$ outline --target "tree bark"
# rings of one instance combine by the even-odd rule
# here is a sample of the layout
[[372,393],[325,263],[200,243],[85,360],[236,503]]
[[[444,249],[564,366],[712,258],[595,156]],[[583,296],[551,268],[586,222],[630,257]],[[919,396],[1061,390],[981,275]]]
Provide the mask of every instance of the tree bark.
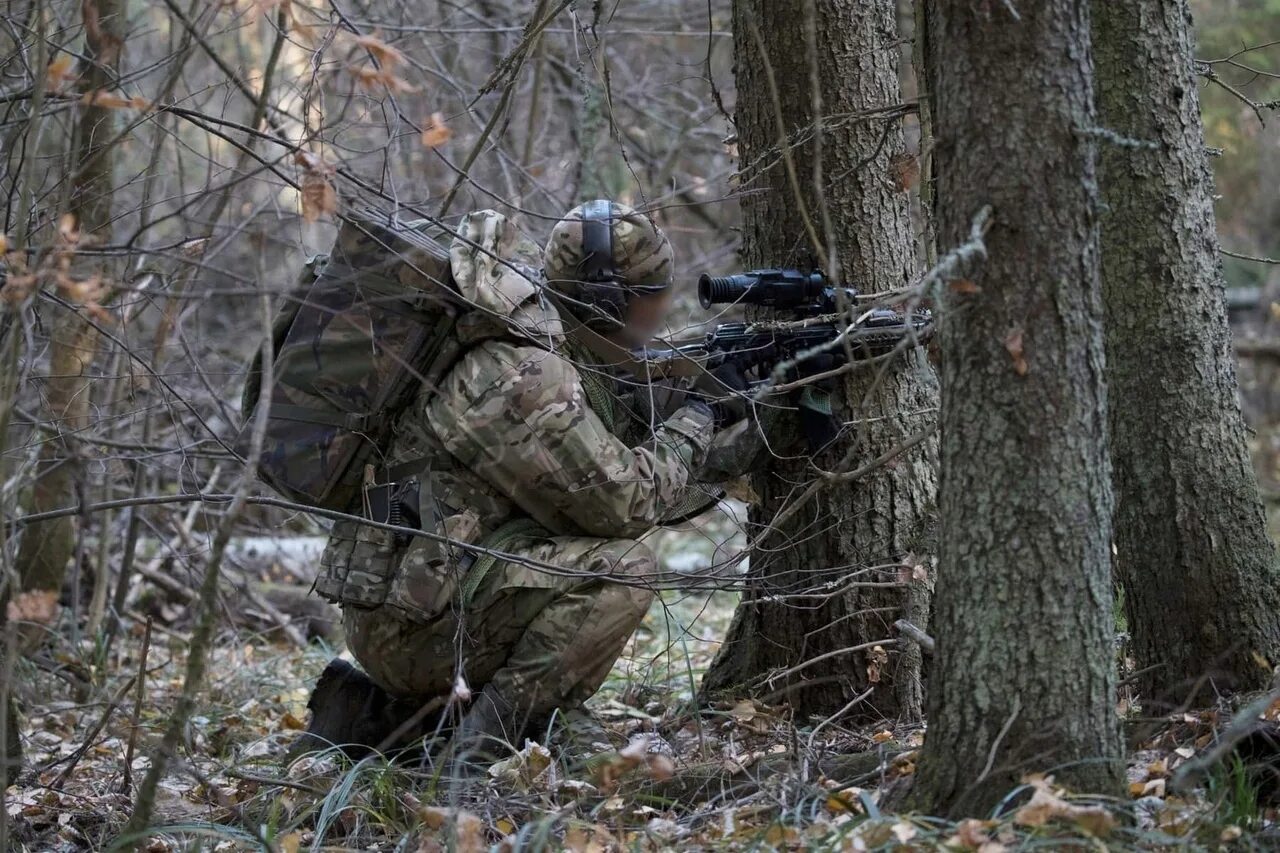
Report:
[[912,796],[918,810],[954,816],[987,814],[1030,771],[1047,771],[1076,789],[1113,793],[1121,784],[1120,742],[1116,720],[1110,558],[1112,498],[1108,457],[1095,165],[1093,74],[1087,0],[1004,2],[932,2],[930,75],[936,108],[939,244],[948,247],[965,241],[977,212],[989,204],[993,211],[985,262],[951,284],[943,299],[940,518],[940,561],[933,630],[937,645],[929,698],[929,728]]
[[[814,459],[781,460],[752,484],[760,499],[750,515],[758,545],[751,553],[751,587],[738,609],[728,637],[705,680],[703,692],[750,691],[767,680],[761,692],[783,690],[800,715],[835,712],[869,689],[868,701],[849,710],[863,717],[919,716],[922,704],[919,652],[914,644],[898,647],[891,626],[915,596],[927,595],[928,582],[892,585],[918,565],[932,572],[931,539],[935,503],[934,440],[925,441],[859,482],[822,489],[776,531],[761,530],[813,480],[814,464],[829,470],[845,458],[863,462],[877,458],[932,423],[937,407],[937,381],[922,352],[910,351],[881,375],[879,364],[847,374],[835,413],[852,424],[835,448]],[[846,0],[736,0],[734,10],[737,139],[744,224],[743,259],[748,267],[816,264],[865,293],[907,286],[916,274],[909,195],[896,169],[906,158],[899,112],[864,117],[864,111],[896,106],[900,100],[895,2]],[[835,591],[844,580],[889,582],[888,587]],[[823,581],[825,598],[787,599],[778,596],[810,590]],[[802,663],[805,668],[784,676],[776,675]],[[832,651],[837,653],[810,665],[809,660]]]
[[[50,365],[45,397],[52,429],[58,437],[43,444],[29,510],[32,514],[71,505],[78,482],[83,487],[82,447],[72,437],[89,426],[92,377],[89,372],[97,352],[97,330],[75,311],[63,308],[53,327],[50,343]],[[112,210],[116,109],[93,104],[82,107],[72,143],[74,174],[70,187],[69,212],[75,217],[82,239],[101,236],[110,228]],[[76,523],[68,517],[34,525],[24,533],[16,561],[23,589],[60,590],[75,545]],[[90,62],[79,87],[83,93],[107,93],[115,87],[115,70],[124,41],[124,0],[95,0],[82,6],[87,52]]]
[[1262,689],[1271,678],[1267,662],[1280,662],[1280,580],[1247,447],[1233,361],[1213,209],[1213,184],[1205,152],[1193,55],[1191,10],[1185,1],[1095,0],[1093,7],[1101,124],[1127,140],[1101,144],[1106,211],[1102,219],[1102,258],[1116,512],[1115,525],[1116,563],[1140,678],[1139,693],[1177,703],[1210,696],[1210,689]]

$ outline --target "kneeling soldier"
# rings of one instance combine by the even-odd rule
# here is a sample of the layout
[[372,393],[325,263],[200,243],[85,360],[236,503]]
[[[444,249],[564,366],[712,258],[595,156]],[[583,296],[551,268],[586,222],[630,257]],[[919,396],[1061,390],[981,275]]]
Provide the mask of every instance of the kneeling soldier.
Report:
[[735,417],[692,398],[663,419],[653,385],[626,379],[583,339],[630,349],[646,344],[659,329],[670,307],[673,259],[668,239],[646,216],[620,204],[597,200],[576,208],[556,225],[543,256],[545,287],[512,286],[521,270],[501,258],[516,238],[514,226],[492,210],[469,215],[451,249],[452,272],[464,291],[527,295],[488,336],[472,342],[437,389],[424,390],[398,419],[390,466],[413,469],[394,486],[402,518],[476,549],[466,550],[420,537],[400,542],[393,533],[349,522],[335,524],[315,590],[342,606],[348,646],[367,676],[339,659],[326,668],[309,705],[314,713],[306,745],[379,745],[421,707],[441,704],[461,679],[476,692],[454,734],[455,758],[501,742],[515,745],[527,724],[543,724],[554,711],[573,711],[598,690],[654,598],[648,583],[658,572],[654,554],[637,539],[656,526],[710,505],[718,495],[694,477],[718,428]]

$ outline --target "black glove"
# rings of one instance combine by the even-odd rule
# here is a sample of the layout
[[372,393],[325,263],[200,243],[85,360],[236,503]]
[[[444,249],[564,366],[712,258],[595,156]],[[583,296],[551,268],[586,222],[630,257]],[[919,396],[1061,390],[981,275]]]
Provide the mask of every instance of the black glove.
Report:
[[698,376],[694,383],[694,391],[702,396],[711,407],[717,429],[722,428],[746,418],[749,412],[749,402],[745,395],[748,385],[737,365],[730,360],[723,364]]

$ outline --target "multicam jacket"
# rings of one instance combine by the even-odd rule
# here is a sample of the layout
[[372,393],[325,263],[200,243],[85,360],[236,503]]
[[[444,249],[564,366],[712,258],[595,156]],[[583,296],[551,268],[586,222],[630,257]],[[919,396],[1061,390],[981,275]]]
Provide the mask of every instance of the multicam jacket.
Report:
[[[708,503],[706,487],[699,484],[692,473],[705,454],[714,432],[710,418],[701,407],[683,407],[659,421],[649,385],[629,384],[591,364],[590,357],[566,339],[563,322],[520,266],[499,259],[513,257],[513,226],[497,213],[483,210],[468,217],[451,249],[451,265],[458,284],[489,320],[487,331],[470,328],[471,344],[438,388],[424,389],[398,418],[389,464],[393,470],[401,464],[425,459],[428,465],[416,475],[416,512],[423,528],[445,533],[455,542],[492,544],[492,537],[519,519],[555,536],[636,537],[693,502]],[[466,569],[461,551],[419,537],[398,546],[393,533],[343,521],[336,524],[324,554],[316,592],[341,604],[369,608],[389,603],[414,619],[431,619],[452,602]]]

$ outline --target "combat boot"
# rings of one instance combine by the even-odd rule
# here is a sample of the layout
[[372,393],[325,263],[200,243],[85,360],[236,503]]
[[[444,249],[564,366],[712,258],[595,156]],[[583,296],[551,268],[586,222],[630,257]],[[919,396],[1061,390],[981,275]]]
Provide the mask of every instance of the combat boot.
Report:
[[553,744],[564,758],[566,765],[571,773],[593,775],[599,766],[612,760],[622,744],[608,732],[595,716],[584,705],[557,712],[551,739]]
[[[289,751],[289,762],[306,753],[336,747],[353,760],[361,759],[380,746],[414,715],[416,703],[396,699],[345,660],[334,658],[320,676],[307,704],[311,717],[307,730]],[[401,746],[419,735],[423,727],[414,725],[414,731],[401,733],[396,743],[387,746]]]
[[451,755],[444,774],[454,783],[466,784],[483,776],[489,766],[506,750],[519,748],[519,738],[524,727],[519,717],[519,709],[490,685],[481,691],[454,731],[450,744]]

